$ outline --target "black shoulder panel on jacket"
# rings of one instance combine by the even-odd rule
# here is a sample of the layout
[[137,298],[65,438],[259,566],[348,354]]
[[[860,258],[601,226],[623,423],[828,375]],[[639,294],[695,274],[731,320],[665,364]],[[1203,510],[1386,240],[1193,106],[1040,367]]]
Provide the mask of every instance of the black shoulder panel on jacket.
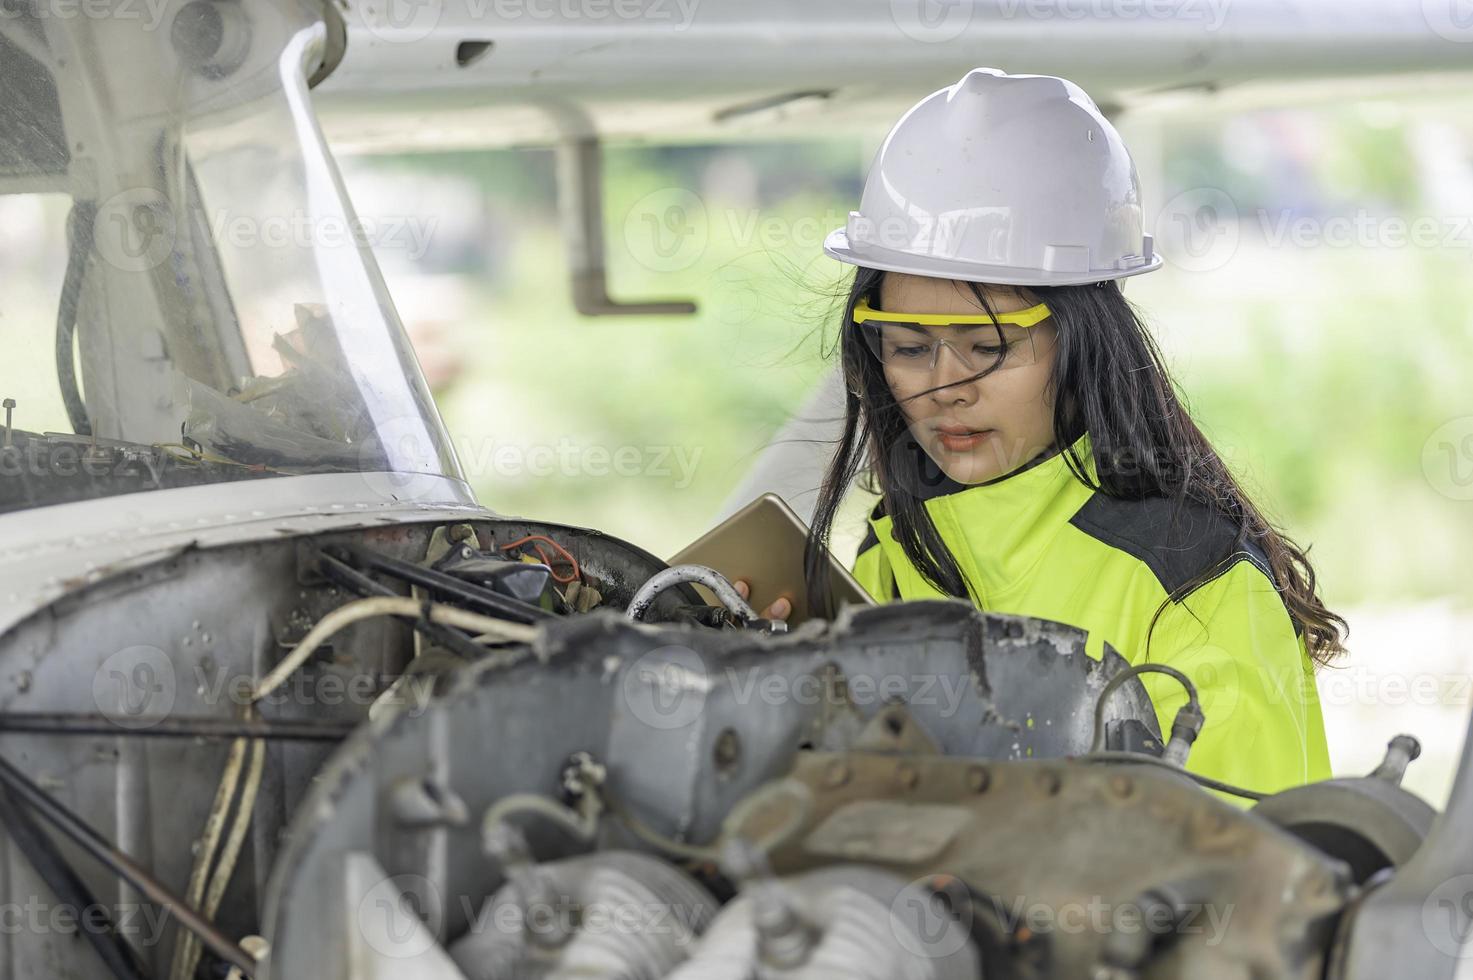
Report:
[[[862,554],[879,543],[877,535],[872,525],[866,527],[866,533],[859,546],[857,554]],[[871,519],[877,519],[885,515],[883,500],[877,502],[870,514]]]
[[1133,500],[1117,499],[1096,491],[1069,522],[1076,528],[1111,546],[1140,558],[1153,572],[1167,592],[1172,594],[1198,576],[1217,570],[1212,579],[1224,573],[1239,560],[1250,560],[1274,583],[1273,573],[1262,549],[1225,516],[1200,502],[1160,497]]

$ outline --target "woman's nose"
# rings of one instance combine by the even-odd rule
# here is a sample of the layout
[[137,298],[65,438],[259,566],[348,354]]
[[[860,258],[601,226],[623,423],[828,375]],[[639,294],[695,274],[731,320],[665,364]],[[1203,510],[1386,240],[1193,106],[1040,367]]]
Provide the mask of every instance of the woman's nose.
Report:
[[962,402],[969,403],[976,400],[977,394],[976,387],[978,382],[974,379],[978,372],[948,343],[938,343],[931,370],[931,395],[934,400],[951,404]]

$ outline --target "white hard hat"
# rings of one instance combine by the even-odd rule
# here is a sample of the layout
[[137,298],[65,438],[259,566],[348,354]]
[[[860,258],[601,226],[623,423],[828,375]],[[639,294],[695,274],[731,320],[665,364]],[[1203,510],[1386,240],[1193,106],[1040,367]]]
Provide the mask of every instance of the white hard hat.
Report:
[[951,87],[937,91],[911,108],[888,133],[869,171],[859,210],[850,213],[847,225],[828,234],[823,251],[840,261],[881,270],[971,281],[1027,285],[1067,285],[1122,278],[1159,269],[1163,257],[1154,253],[1151,235],[1142,232],[1143,216],[1136,169],[1119,134],[1079,85],[1050,75],[1010,75],[994,68],[976,68]]

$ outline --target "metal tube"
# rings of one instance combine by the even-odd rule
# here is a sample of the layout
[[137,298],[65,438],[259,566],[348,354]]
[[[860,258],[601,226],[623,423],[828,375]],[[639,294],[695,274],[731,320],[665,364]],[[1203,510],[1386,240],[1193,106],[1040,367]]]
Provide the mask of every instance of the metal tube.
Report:
[[358,727],[354,723],[284,720],[247,720],[205,717],[162,717],[145,727],[125,727],[103,714],[47,712],[23,713],[0,713],[0,732],[35,733],[61,735],[97,735],[159,737],[248,738],[308,741],[342,741]]
[[148,899],[177,917],[181,924],[195,933],[207,947],[228,963],[240,969],[245,977],[255,977],[256,961],[219,929],[170,891],[147,871],[109,843],[81,819],[35,784],[9,761],[0,756],[0,780],[19,797],[86,852],[125,880]]
[[640,621],[659,594],[676,585],[691,582],[696,582],[709,588],[724,605],[745,624],[757,618],[756,612],[741,596],[725,577],[713,569],[698,564],[685,564],[671,567],[657,573],[645,582],[635,594],[626,610],[626,617],[633,621]]
[[85,884],[57,851],[52,841],[36,824],[30,813],[11,799],[9,792],[0,790],[0,821],[18,849],[60,901],[75,909],[79,923],[83,922],[84,910],[98,909],[107,928],[101,931],[85,927],[80,930],[112,976],[121,980],[145,980],[132,950],[118,933],[110,915],[88,890]]

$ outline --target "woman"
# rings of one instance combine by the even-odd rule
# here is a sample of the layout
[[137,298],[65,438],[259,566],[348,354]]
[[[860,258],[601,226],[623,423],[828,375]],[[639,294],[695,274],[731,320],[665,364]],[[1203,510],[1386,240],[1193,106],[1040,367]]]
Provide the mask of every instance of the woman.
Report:
[[[829,255],[858,266],[846,303],[840,349],[847,394],[844,432],[820,494],[807,555],[810,597],[828,595],[822,553],[844,491],[866,470],[881,494],[853,571],[877,600],[959,597],[988,610],[1065,622],[1088,631],[1087,651],[1098,658],[1107,643],[1132,662],[1176,666],[1195,682],[1206,721],[1187,764],[1195,772],[1266,793],[1331,775],[1312,668],[1340,654],[1345,622],[1322,605],[1306,555],[1264,519],[1191,420],[1120,280],[1161,266],[1142,223],[1135,169],[1119,136],[1083,91],[1064,79],[979,69],[915,106],[893,129],[876,157],[859,211],[824,243]],[[1149,673],[1143,677],[1166,732],[1186,695],[1171,678]]]

